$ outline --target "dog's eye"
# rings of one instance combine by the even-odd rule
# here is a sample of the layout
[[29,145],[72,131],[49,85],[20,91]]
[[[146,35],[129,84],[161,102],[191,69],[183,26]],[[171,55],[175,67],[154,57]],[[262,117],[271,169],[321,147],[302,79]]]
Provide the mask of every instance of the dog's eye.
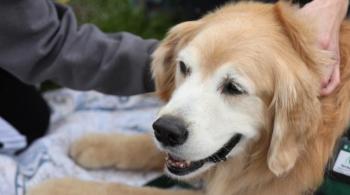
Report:
[[183,61],[179,61],[180,71],[184,76],[185,76],[189,75],[191,71],[186,65]]
[[232,82],[227,82],[223,85],[222,92],[223,94],[232,95],[240,95],[244,93],[244,91],[236,84]]

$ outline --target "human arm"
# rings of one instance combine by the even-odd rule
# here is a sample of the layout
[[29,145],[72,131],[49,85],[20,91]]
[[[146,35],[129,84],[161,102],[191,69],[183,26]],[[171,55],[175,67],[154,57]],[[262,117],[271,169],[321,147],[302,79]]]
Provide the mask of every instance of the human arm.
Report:
[[320,48],[330,51],[334,60],[334,64],[329,64],[326,68],[321,83],[321,95],[329,95],[336,88],[340,81],[339,62],[340,64],[339,42],[339,38],[340,26],[346,15],[349,3],[349,0],[315,0],[305,5],[301,10],[302,14],[303,14],[307,17],[312,18],[316,25],[318,43]]
[[158,43],[154,40],[144,40],[129,33],[120,33],[107,35],[94,26],[89,24],[78,26],[74,14],[70,8],[56,4],[50,0],[2,0],[0,4],[0,66],[26,83],[36,84],[46,80],[51,80],[61,85],[80,90],[88,90],[92,89],[111,94],[130,95],[152,91],[154,87],[150,74],[150,55]]

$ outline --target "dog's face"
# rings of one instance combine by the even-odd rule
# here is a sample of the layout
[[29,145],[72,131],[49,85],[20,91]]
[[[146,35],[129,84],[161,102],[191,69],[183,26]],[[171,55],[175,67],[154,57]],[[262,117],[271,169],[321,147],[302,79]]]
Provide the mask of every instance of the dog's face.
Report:
[[[229,160],[238,155],[249,155],[246,147],[269,148],[266,152],[266,165],[276,175],[281,175],[292,169],[305,142],[311,136],[320,108],[318,100],[319,76],[315,66],[321,66],[314,59],[320,52],[314,49],[310,43],[299,42],[293,42],[293,36],[301,36],[302,41],[310,37],[303,32],[290,30],[290,16],[283,15],[284,11],[291,14],[289,10],[282,10],[285,5],[238,4],[240,5],[230,5],[197,21],[183,23],[172,29],[166,38],[154,54],[153,69],[158,92],[162,98],[169,102],[160,110],[158,118],[153,125],[158,146],[168,154],[166,166],[166,171],[172,176],[180,178],[190,177],[204,172],[223,161]],[[258,143],[268,143],[268,146],[257,146]],[[260,142],[263,138],[267,142]]]

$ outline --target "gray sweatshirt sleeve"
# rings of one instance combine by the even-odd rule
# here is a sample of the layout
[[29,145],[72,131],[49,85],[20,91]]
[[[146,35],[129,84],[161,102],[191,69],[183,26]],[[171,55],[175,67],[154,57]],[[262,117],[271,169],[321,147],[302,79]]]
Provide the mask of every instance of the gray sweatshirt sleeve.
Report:
[[97,90],[105,93],[123,95],[130,95],[152,91],[154,87],[150,74],[149,62],[151,53],[157,45],[157,40],[144,40],[129,33],[119,33],[107,35],[94,26],[89,24],[78,27],[74,14],[70,8],[56,4],[50,0],[0,0],[0,67],[6,70],[25,82],[35,84],[47,80],[51,80],[61,85],[80,90]]

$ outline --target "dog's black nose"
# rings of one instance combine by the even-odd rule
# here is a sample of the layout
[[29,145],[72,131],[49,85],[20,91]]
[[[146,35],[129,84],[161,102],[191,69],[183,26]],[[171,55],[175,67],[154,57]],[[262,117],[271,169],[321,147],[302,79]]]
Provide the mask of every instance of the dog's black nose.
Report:
[[188,136],[188,131],[185,124],[184,125],[184,121],[178,118],[171,116],[164,116],[162,117],[161,117],[153,123],[153,127],[156,139],[160,142],[165,146],[175,146],[183,144],[186,140]]

